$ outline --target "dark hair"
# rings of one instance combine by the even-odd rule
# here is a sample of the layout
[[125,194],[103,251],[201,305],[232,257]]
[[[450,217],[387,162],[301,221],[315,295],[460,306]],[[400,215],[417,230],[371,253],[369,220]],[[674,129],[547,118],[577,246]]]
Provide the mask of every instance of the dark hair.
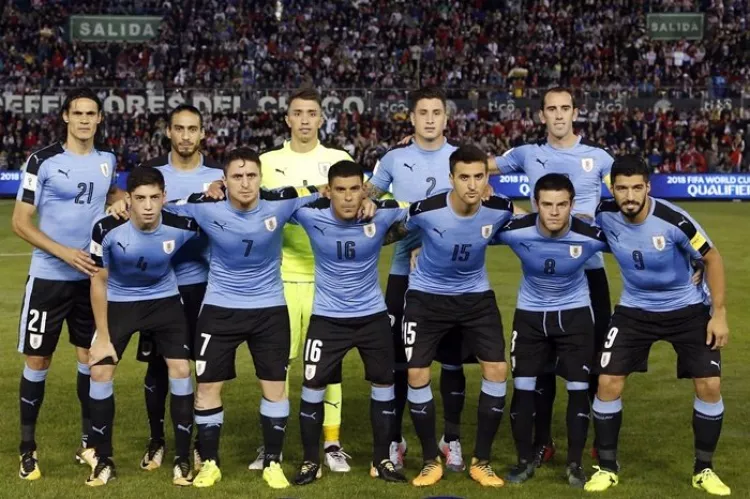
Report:
[[483,150],[473,145],[462,145],[451,154],[449,158],[450,172],[453,175],[456,164],[460,162],[465,163],[482,162],[485,166],[485,171],[489,168],[487,156]]
[[410,111],[414,112],[419,101],[425,99],[439,99],[442,103],[445,110],[446,106],[447,99],[446,95],[442,88],[435,86],[430,86],[421,88],[410,93],[409,100]]
[[184,112],[189,112],[197,116],[199,119],[200,128],[203,129],[203,122],[202,115],[199,109],[192,105],[183,103],[179,105],[170,112],[168,116],[168,123],[171,128],[174,116],[179,113]]
[[315,88],[311,87],[303,87],[298,89],[291,94],[289,99],[288,106],[291,107],[291,105],[295,100],[299,100],[314,101],[322,108],[322,101],[321,97],[319,93]]
[[641,175],[647,183],[649,181],[650,171],[648,166],[640,155],[628,154],[627,155],[619,156],[614,160],[611,171],[610,176],[613,185],[618,175],[627,176]]
[[570,95],[573,108],[575,109],[577,108],[575,96],[573,92],[570,88],[559,86],[546,89],[542,95],[540,105],[540,109],[543,110],[545,109],[545,103],[547,95],[553,93],[566,93]]
[[165,191],[165,183],[163,175],[157,168],[149,167],[136,167],[128,176],[126,184],[126,189],[128,193],[132,193],[138,187],[146,185],[158,185],[161,191]]
[[364,180],[364,171],[362,166],[354,161],[343,160],[337,162],[330,167],[328,171],[328,181],[330,185],[334,178],[340,177],[344,178],[349,177],[358,177],[362,180]]
[[223,170],[226,175],[228,166],[234,161],[239,160],[246,162],[253,162],[257,164],[259,171],[261,168],[261,162],[259,154],[255,150],[248,147],[240,147],[233,150],[227,155],[223,164]]
[[[60,110],[59,119],[60,124],[59,129],[61,133],[60,137],[67,137],[67,124],[63,118],[63,114],[70,111],[71,106],[74,101],[80,99],[88,99],[94,101],[97,106],[97,112],[102,114],[102,102],[96,93],[88,87],[83,87],[81,88],[76,88],[68,92]],[[97,130],[94,137],[95,146],[101,144],[103,140],[103,122],[97,126]],[[65,138],[62,139],[64,142]]]
[[539,195],[541,191],[568,191],[571,202],[575,196],[575,190],[573,184],[567,175],[556,173],[551,173],[543,176],[536,182],[534,189],[534,198],[537,202],[539,199]]

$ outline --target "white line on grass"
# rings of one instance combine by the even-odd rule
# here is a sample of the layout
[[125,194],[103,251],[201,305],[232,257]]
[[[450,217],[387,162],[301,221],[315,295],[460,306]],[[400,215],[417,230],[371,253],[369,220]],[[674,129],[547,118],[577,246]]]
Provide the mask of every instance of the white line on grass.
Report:
[[5,257],[16,257],[29,256],[32,254],[30,253],[0,253],[0,258]]

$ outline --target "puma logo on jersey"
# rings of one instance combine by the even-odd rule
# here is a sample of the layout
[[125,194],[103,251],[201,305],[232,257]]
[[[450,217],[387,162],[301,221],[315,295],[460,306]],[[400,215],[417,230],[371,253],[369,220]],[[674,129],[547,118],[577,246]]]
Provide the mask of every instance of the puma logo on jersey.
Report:
[[525,249],[530,252],[531,250],[532,244],[530,243],[520,242],[519,244]]
[[618,243],[619,241],[619,237],[620,233],[619,232],[611,231],[610,230],[610,234]]
[[124,245],[120,242],[118,241],[116,244],[122,249],[123,253],[126,253],[126,248],[130,245]]
[[542,167],[546,169],[546,164],[547,164],[549,160],[545,161],[543,161],[539,158],[536,158],[536,162],[540,164]]
[[70,169],[63,171],[62,169],[58,169],[58,172],[65,176],[65,177],[69,179],[69,175]]
[[409,170],[413,172],[413,169],[415,165],[410,165],[404,162],[403,165],[404,167],[409,169]]
[[211,223],[221,229],[223,233],[225,230],[226,225],[227,227],[227,223],[223,223],[223,224],[215,220]]
[[433,228],[433,232],[434,231],[440,235],[440,236],[442,240],[444,234],[446,231],[447,230],[440,231],[439,229],[435,228]]
[[316,225],[313,225],[314,229],[318,230],[324,237],[325,234],[325,228],[322,228]]
[[689,220],[687,220],[683,218],[680,222],[677,223],[678,227],[684,224],[690,223],[687,221]]

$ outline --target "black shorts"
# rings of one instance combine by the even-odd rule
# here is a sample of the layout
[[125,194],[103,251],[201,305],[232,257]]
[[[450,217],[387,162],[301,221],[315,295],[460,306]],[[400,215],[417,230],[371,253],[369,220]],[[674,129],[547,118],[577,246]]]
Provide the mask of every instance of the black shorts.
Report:
[[403,336],[406,355],[410,368],[429,367],[435,358],[439,343],[451,331],[455,329],[460,331],[470,351],[482,361],[491,362],[504,362],[505,345],[501,317],[492,291],[464,294],[455,296],[437,295],[409,289],[406,295],[403,328]]
[[511,339],[511,369],[514,377],[536,377],[544,373],[550,357],[556,359],[555,370],[557,374],[569,381],[587,382],[591,374],[594,360],[594,326],[591,307],[583,307],[569,310],[541,312],[516,309],[514,317]]
[[656,341],[663,340],[671,343],[677,355],[677,378],[700,378],[721,376],[721,358],[719,350],[713,350],[705,344],[707,327],[710,317],[709,308],[701,303],[668,312],[651,312],[617,305],[611,320],[610,328],[596,367],[600,374],[625,375],[635,372],[647,372],[649,350]]
[[243,343],[247,343],[253,359],[257,378],[267,381],[285,381],[290,349],[290,326],[287,306],[281,306],[257,309],[232,309],[205,304],[199,316],[194,346],[197,379],[199,383],[206,383],[230,380],[236,378],[235,359],[237,348]]
[[478,363],[478,359],[472,352],[471,342],[465,336],[460,328],[454,328],[445,335],[441,340],[438,346],[435,359],[438,362],[445,365],[459,366],[465,364]]
[[[206,289],[206,283],[197,283],[199,284],[187,285],[178,287],[181,299],[189,333],[191,339],[189,345],[193,345],[196,332],[197,320],[205,293]],[[151,331],[142,331],[139,337],[138,349],[136,355],[136,359],[141,362],[150,362],[154,359],[160,356],[154,340]]]
[[372,315],[354,318],[335,318],[312,315],[304,347],[304,386],[311,388],[323,388],[331,383],[332,375],[350,349],[357,348],[365,368],[365,379],[373,384],[390,385],[394,383],[394,352],[389,317],[385,311]]
[[63,322],[67,323],[70,343],[77,347],[89,349],[95,329],[93,314],[90,301],[90,280],[66,281],[47,280],[29,276],[27,279],[19,323],[19,332],[18,351],[23,354],[37,356],[50,356],[54,353],[62,331]]
[[[128,302],[108,302],[108,323],[111,342],[120,360],[125,351],[132,336],[136,332],[146,330],[152,331],[152,338],[156,349],[167,359],[190,359],[190,339],[179,295],[166,298]],[[114,363],[112,358],[108,357],[100,362],[101,365],[110,365]]]

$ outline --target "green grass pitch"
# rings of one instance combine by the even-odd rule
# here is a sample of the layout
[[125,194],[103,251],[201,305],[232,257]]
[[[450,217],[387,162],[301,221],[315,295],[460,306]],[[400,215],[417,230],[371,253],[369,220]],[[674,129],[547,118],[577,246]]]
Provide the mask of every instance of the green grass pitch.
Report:
[[[147,497],[368,498],[423,498],[433,496],[547,498],[583,497],[585,493],[569,489],[563,478],[566,443],[564,423],[565,386],[560,381],[553,432],[559,451],[552,465],[540,469],[534,480],[520,487],[507,486],[499,490],[484,490],[465,475],[448,473],[438,485],[428,490],[383,483],[368,477],[370,449],[369,391],[357,353],[347,356],[345,370],[342,439],[346,451],[353,456],[353,472],[336,476],[326,472],[321,480],[305,488],[293,487],[279,492],[268,489],[259,474],[245,469],[261,439],[258,415],[259,392],[246,349],[238,353],[238,379],[228,384],[223,392],[226,417],[221,446],[224,480],[211,490],[173,488],[169,466],[148,474],[137,467],[149,434],[141,386],[145,367],[134,361],[134,347],[129,348],[116,374],[116,416],[115,455],[119,477],[103,490],[84,487],[88,470],[73,463],[79,436],[79,406],[75,393],[76,370],[73,349],[62,340],[49,376],[37,434],[43,479],[29,484],[18,479],[18,385],[23,359],[16,351],[18,316],[28,264],[30,247],[13,235],[10,226],[12,200],[0,203],[0,263],[3,285],[0,289],[0,385],[2,396],[0,424],[0,498],[96,497],[119,498]],[[649,374],[632,376],[624,393],[624,423],[620,440],[621,483],[605,495],[611,498],[704,497],[690,486],[693,450],[692,422],[692,383],[675,379],[675,356],[670,346],[659,342],[652,351]],[[733,489],[733,497],[750,497],[750,477],[743,471],[748,462],[750,426],[750,341],[746,336],[750,316],[750,258],[746,236],[750,221],[748,205],[736,203],[694,203],[684,205],[705,228],[725,258],[731,340],[724,354],[724,397],[727,413],[714,465],[722,478]],[[519,278],[519,263],[507,248],[491,248],[486,261],[508,335]],[[302,376],[299,364],[292,366],[292,413],[286,440],[284,470],[291,479],[302,455],[296,414]],[[467,367],[468,393],[463,419],[463,442],[466,459],[473,448],[480,374],[477,366]],[[493,449],[495,469],[501,474],[516,460],[508,420],[505,416]],[[407,458],[407,476],[413,477],[420,464],[418,443],[408,416],[404,426],[411,453]],[[617,268],[608,255],[607,266],[614,300],[618,297],[621,285]],[[391,251],[386,249],[380,264],[384,285]],[[591,473],[591,459],[583,459],[587,473]],[[438,416],[438,433],[443,429]]]

